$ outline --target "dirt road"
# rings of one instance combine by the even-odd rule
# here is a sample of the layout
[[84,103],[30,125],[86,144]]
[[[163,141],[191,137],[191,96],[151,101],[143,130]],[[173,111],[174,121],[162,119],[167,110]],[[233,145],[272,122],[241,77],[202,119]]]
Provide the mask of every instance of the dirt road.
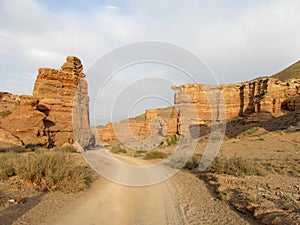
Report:
[[[114,183],[103,178],[99,179],[87,193],[59,212],[53,217],[48,220],[45,224],[68,225],[68,224],[77,225],[127,225],[159,225],[208,224],[256,224],[256,223],[239,215],[223,202],[213,197],[206,187],[204,182],[200,180],[193,175],[185,172],[181,172],[166,181],[158,184],[141,187],[130,187]],[[131,164],[140,165],[144,163],[140,159],[130,158],[127,156],[118,156],[118,158]]]

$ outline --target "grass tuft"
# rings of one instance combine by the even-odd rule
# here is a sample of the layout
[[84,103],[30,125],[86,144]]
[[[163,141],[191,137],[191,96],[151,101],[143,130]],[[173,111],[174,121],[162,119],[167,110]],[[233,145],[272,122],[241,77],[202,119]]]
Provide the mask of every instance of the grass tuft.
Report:
[[9,116],[12,112],[8,110],[4,110],[6,111],[1,111],[0,114],[1,117],[5,117]]
[[167,157],[167,154],[163,152],[157,151],[151,151],[153,152],[149,152],[145,155],[145,159],[147,160],[161,158],[159,159],[163,159]]
[[74,146],[70,145],[65,145],[67,146],[57,147],[53,148],[53,150],[58,152],[73,153],[78,153],[78,152]]
[[126,153],[128,152],[124,149],[118,146],[114,146],[113,148],[112,146],[111,152],[115,154],[122,153]]

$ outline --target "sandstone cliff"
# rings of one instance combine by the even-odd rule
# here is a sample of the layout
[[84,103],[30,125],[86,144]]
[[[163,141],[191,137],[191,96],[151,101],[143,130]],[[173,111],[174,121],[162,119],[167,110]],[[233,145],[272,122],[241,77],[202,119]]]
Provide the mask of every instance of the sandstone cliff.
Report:
[[[39,69],[33,92],[33,96],[20,96],[4,93],[0,93],[0,112],[7,112],[5,116],[0,117],[0,128],[10,133],[21,140],[25,144],[38,144],[49,147],[60,146],[66,144],[72,144],[77,140],[84,146],[90,145],[92,136],[89,127],[89,118],[88,120],[89,111],[88,104],[89,100],[87,90],[87,84],[85,80],[82,65],[79,59],[73,56],[69,56],[61,69],[57,69],[43,68]],[[73,128],[73,116],[77,122]],[[80,130],[80,132],[74,132],[74,127],[76,131]]]
[[[246,117],[250,122],[266,120],[283,115],[287,111],[299,110],[300,83],[300,79],[292,79],[285,82],[272,78],[260,78],[251,81],[237,84],[226,84],[218,86],[212,86],[193,84],[188,84],[173,88],[175,95],[174,99],[175,107],[179,109],[181,113],[187,117],[190,115],[191,107],[196,107],[197,111],[198,123],[212,120],[212,112],[216,113],[216,120],[222,120],[219,114],[222,110],[226,113],[224,119],[231,119],[237,117]],[[209,95],[214,96],[216,101],[209,101]],[[221,95],[224,99],[219,99]]]
[[[212,120],[217,121],[221,121],[230,120],[239,117],[243,118],[244,123],[248,123],[266,121],[283,115],[288,112],[300,110],[300,69],[300,62],[299,62],[271,77],[258,78],[251,81],[234,84],[224,84],[219,86],[195,84],[188,84],[171,88],[175,91],[174,100],[174,106],[172,116],[167,117],[162,114],[158,116],[153,114],[154,110],[149,111],[137,118],[144,118],[144,121],[136,122],[135,118],[130,125],[131,131],[136,138],[144,139],[148,136],[151,123],[147,122],[147,117],[156,118],[161,118],[164,122],[159,129],[167,131],[160,135],[167,137],[176,134],[189,134],[193,136],[199,135],[199,127],[203,126],[207,129],[210,125]],[[98,135],[103,142],[107,142],[118,139],[115,134],[129,136],[128,131],[124,132],[116,126],[114,127],[111,122],[105,127],[98,130]]]
[[109,123],[104,127],[96,130],[101,141],[105,143],[116,140],[127,140],[131,139],[133,142],[137,139],[141,140],[145,140],[151,136],[159,135],[160,136],[167,137],[172,135],[176,133],[178,129],[177,126],[177,121],[178,115],[174,107],[170,107],[162,109],[152,109],[148,110],[143,114],[137,117],[126,120],[116,123]]

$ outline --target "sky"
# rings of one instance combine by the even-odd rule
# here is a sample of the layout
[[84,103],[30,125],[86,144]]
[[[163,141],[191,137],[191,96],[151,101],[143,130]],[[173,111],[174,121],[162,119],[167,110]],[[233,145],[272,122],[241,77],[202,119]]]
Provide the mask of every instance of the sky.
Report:
[[[38,69],[42,67],[59,68],[64,62],[67,55],[76,55],[82,60],[89,84],[94,83],[96,78],[89,75],[88,70],[103,56],[113,50],[128,44],[151,40],[174,44],[183,48],[198,56],[214,76],[216,83],[233,83],[250,80],[258,76],[271,75],[300,60],[300,0],[256,0],[250,1],[228,0],[190,0],[186,1],[172,0],[157,1],[119,0],[93,1],[83,0],[50,1],[42,0],[0,0],[0,7],[0,90],[18,94],[31,94]],[[91,108],[95,109],[95,123],[105,124],[107,121],[124,119],[125,114],[133,116],[143,112],[146,108],[161,107],[172,105],[173,99],[173,92],[169,86],[192,82],[184,73],[169,65],[147,63],[143,65],[133,65],[118,72],[103,89],[103,95],[100,103],[95,103],[96,96],[90,96],[93,101]],[[138,92],[148,88],[157,94],[153,97],[153,92],[145,92],[148,97]],[[122,99],[119,92],[125,90],[123,97],[128,96]],[[96,93],[93,89],[89,92]]]

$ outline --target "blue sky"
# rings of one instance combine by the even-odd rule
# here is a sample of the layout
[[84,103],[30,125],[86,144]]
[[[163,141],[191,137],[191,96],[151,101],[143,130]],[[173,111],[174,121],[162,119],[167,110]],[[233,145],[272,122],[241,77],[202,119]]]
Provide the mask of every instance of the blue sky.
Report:
[[[113,0],[101,1],[69,0],[65,1],[27,0],[0,0],[0,7],[0,90],[21,94],[31,94],[38,67],[45,67],[59,68],[63,63],[67,55],[77,55],[82,61],[87,71],[97,59],[116,47],[137,41],[154,40],[172,43],[183,47],[197,54],[209,67],[215,75],[218,83],[231,83],[249,80],[261,75],[270,75],[299,60],[300,60],[300,13],[300,0],[269,0],[255,1],[222,0],[216,1],[200,0],[178,1],[180,0],[149,1],[127,0],[123,1]],[[171,70],[153,67],[147,69],[149,75],[158,70],[168,74]],[[172,99],[172,92],[162,90],[163,96]],[[101,115],[99,122],[103,123],[108,120],[108,115]],[[141,70],[138,69],[127,74],[123,73],[123,77],[129,76]],[[144,106],[136,109],[136,113],[144,111]],[[177,85],[190,81],[179,79]]]

